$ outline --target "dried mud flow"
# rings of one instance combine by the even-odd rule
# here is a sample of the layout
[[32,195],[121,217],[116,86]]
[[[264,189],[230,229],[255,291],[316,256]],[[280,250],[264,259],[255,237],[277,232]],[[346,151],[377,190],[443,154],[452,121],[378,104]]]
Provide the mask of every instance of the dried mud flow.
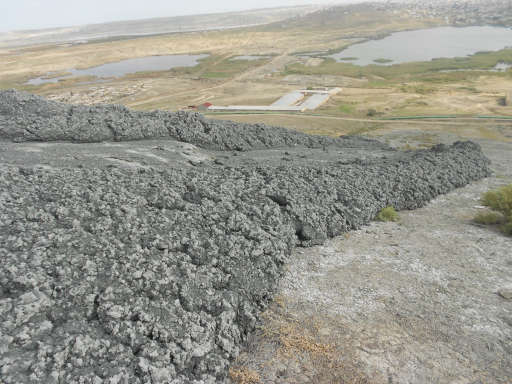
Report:
[[[226,381],[229,364],[239,354],[239,347],[257,323],[259,314],[268,304],[294,247],[314,245],[370,222],[381,208],[391,205],[401,210],[419,208],[435,197],[489,175],[489,162],[478,145],[467,141],[420,151],[399,152],[375,141],[354,137],[336,139],[305,135],[280,128],[209,120],[197,114],[158,112],[136,112],[117,106],[72,107],[13,91],[0,92],[0,358],[0,376],[2,383],[210,383]],[[109,162],[107,154],[113,151],[124,153],[123,162]],[[134,154],[146,154],[145,163],[132,162]],[[158,156],[154,154],[155,139],[158,144]]]

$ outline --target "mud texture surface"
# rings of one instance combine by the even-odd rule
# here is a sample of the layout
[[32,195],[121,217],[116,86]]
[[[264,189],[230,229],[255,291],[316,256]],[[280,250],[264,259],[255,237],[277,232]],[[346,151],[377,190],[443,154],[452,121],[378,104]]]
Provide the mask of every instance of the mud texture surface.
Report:
[[[330,240],[319,246],[295,249],[276,293],[276,300],[262,316],[264,320],[260,328],[250,336],[235,365],[235,373],[250,373],[262,383],[364,383],[368,384],[407,383],[492,383],[509,384],[512,379],[512,299],[503,293],[512,288],[512,238],[504,235],[497,228],[474,224],[472,218],[482,210],[480,198],[484,192],[512,183],[512,144],[483,140],[481,144],[485,154],[492,160],[493,176],[438,197],[420,209],[400,212],[400,221],[395,223],[374,222],[360,229]],[[402,133],[399,137],[411,141],[415,136]],[[440,140],[449,141],[454,138],[440,133]]]
[[[141,112],[130,110],[123,106],[117,105],[76,106],[50,101],[35,95],[11,91],[0,91],[0,137],[10,138],[16,141],[70,141],[78,143],[90,143],[106,141],[124,141],[167,137],[197,145],[205,148],[223,150],[242,150],[300,145],[308,147],[316,147],[330,145],[336,145],[339,140],[322,136],[312,136],[276,127],[271,127],[260,124],[246,124],[208,119],[197,113],[183,112],[174,113],[161,111]],[[367,140],[367,147],[383,148],[379,143]],[[349,146],[351,137],[344,141],[342,146]],[[356,143],[364,139],[358,138]]]
[[[229,363],[238,355],[240,346],[254,328],[260,314],[274,294],[285,264],[296,246],[314,245],[370,222],[385,205],[407,210],[421,207],[435,197],[489,175],[489,162],[478,145],[468,142],[405,153],[366,139],[331,139],[307,136],[276,128],[209,121],[197,115],[153,113],[141,114],[116,107],[70,107],[12,91],[0,93],[0,129],[3,139],[0,166],[0,376],[5,383],[212,383],[226,380]],[[115,144],[13,143],[9,141],[79,141],[129,140],[162,137],[156,149],[154,140]],[[124,117],[106,118],[117,111]]]

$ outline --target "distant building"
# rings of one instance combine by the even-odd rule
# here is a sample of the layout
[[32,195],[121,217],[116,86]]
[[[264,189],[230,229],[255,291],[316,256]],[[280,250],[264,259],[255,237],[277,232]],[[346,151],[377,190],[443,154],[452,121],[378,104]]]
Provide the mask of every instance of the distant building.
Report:
[[205,111],[209,109],[212,105],[211,103],[207,102],[203,104],[202,104],[197,107],[197,109],[201,111]]
[[331,96],[335,95],[341,92],[342,88],[323,88],[321,89],[313,89],[293,91],[283,96],[271,105],[263,106],[254,105],[246,106],[240,105],[220,106],[216,106],[209,103],[206,103],[198,107],[199,110],[220,111],[263,111],[286,112],[304,112],[307,110],[314,110],[318,108],[329,100]]

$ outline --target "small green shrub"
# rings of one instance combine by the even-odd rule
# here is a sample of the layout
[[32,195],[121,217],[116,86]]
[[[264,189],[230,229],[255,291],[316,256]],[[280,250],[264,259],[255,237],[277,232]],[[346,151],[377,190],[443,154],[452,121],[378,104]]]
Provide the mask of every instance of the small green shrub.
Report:
[[500,213],[493,211],[488,211],[486,212],[481,212],[476,215],[474,219],[475,222],[479,224],[488,225],[492,225],[501,224],[505,223],[505,217]]
[[399,216],[395,209],[391,206],[383,209],[379,212],[376,219],[379,221],[386,222],[390,222],[390,221],[394,222],[399,221]]
[[498,105],[501,106],[507,106],[507,97],[503,96],[504,97],[499,97],[498,100]]
[[490,208],[495,211],[499,212],[508,217],[512,216],[512,184],[505,186],[500,188],[496,190],[486,192],[482,198],[482,203]]
[[372,117],[377,115],[377,111],[376,110],[371,108],[371,110],[370,108],[367,112],[367,116]]
[[505,186],[498,189],[486,192],[482,197],[482,204],[490,208],[493,211],[485,213],[481,213],[475,217],[475,221],[479,223],[492,225],[493,224],[502,224],[501,228],[503,232],[509,235],[512,235],[512,184]]
[[349,104],[343,104],[339,106],[339,111],[346,114],[350,114],[354,112],[354,106]]
[[502,230],[505,234],[510,235],[512,236],[512,216],[510,217],[509,217],[507,222],[502,226]]

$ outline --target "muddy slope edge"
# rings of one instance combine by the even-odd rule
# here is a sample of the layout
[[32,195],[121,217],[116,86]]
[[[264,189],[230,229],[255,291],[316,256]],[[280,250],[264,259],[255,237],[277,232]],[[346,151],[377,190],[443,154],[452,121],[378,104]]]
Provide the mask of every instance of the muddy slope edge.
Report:
[[[415,152],[395,152],[376,142],[363,139],[334,139],[303,135],[280,128],[211,121],[194,114],[158,112],[141,113],[114,106],[77,107],[47,102],[39,98],[10,91],[0,93],[0,131],[4,139],[29,140],[61,140],[86,141],[135,139],[159,136],[190,142],[203,148],[247,150],[293,146],[333,146],[339,150],[329,162],[294,163],[293,158],[285,163],[229,166],[213,163],[206,166],[163,170],[154,169],[82,168],[43,169],[0,164],[0,256],[3,262],[0,272],[0,375],[5,383],[212,383],[226,380],[228,364],[239,353],[239,345],[254,328],[260,314],[271,298],[293,247],[311,245],[368,223],[385,205],[407,210],[420,207],[436,196],[489,175],[489,162],[476,144],[467,141]],[[357,147],[362,153],[380,149],[388,154],[379,158],[343,159],[343,149]],[[109,117],[118,109],[129,123],[122,127],[118,118]],[[162,131],[155,136],[152,126],[164,120]],[[87,130],[99,129],[107,136],[93,137]],[[68,111],[61,119],[55,111]]]

